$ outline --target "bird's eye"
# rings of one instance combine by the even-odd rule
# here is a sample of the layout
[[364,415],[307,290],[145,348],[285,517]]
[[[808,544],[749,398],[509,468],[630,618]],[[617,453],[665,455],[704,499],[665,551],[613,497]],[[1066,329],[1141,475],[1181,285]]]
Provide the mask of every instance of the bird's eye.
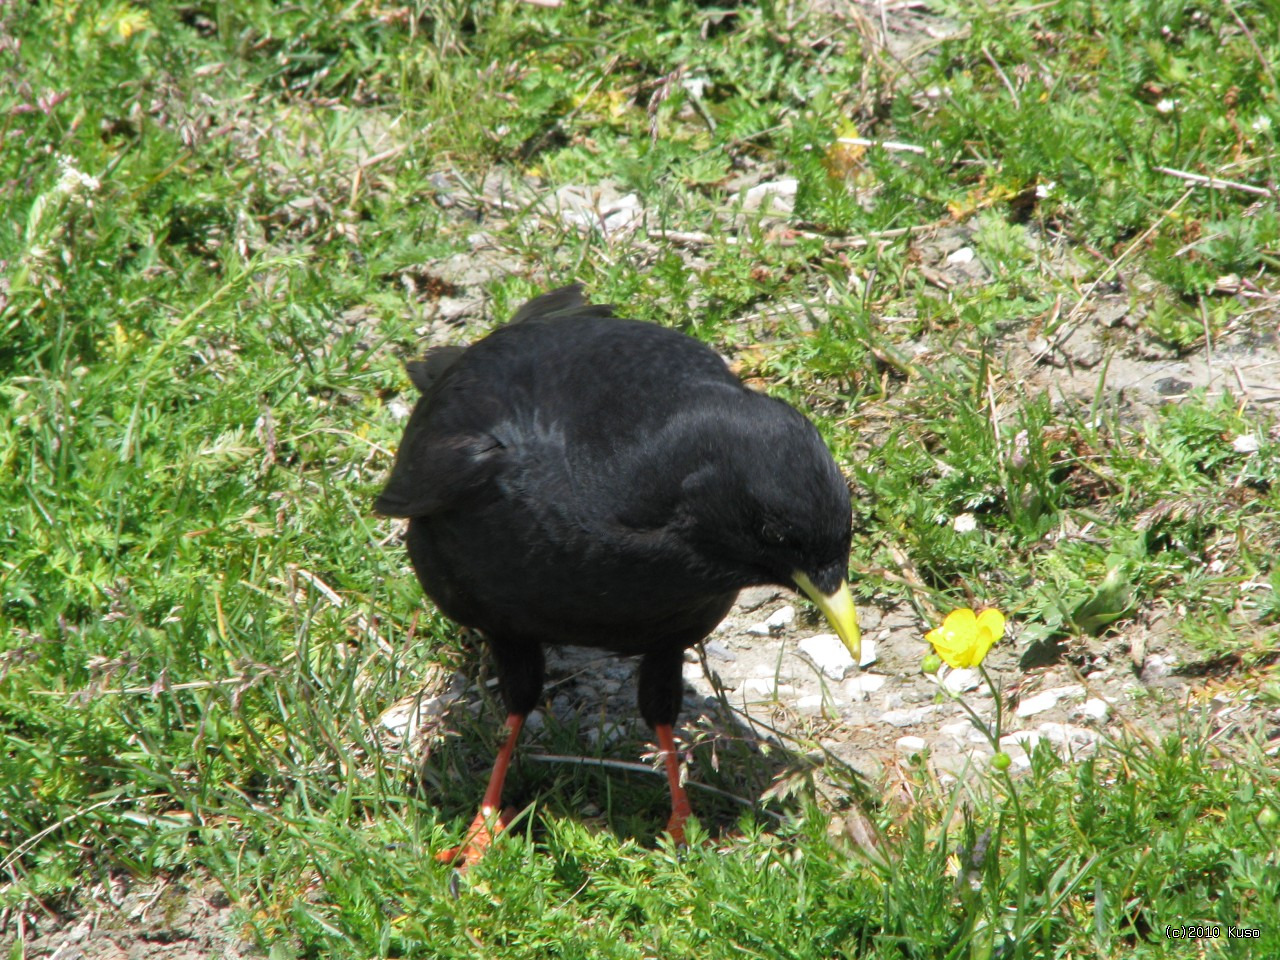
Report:
[[761,527],[761,539],[766,543],[777,546],[783,545],[786,541],[786,537],[781,528],[771,523],[766,522]]

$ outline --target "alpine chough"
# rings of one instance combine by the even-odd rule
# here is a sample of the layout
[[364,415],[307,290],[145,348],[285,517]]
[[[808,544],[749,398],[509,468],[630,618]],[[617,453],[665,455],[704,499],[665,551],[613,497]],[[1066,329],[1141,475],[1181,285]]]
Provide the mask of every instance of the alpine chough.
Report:
[[639,657],[638,709],[654,731],[669,781],[672,811],[667,830],[678,843],[691,811],[681,783],[673,733],[682,698],[682,657],[723,619],[741,588],[772,583],[801,590],[824,613],[857,661],[860,637],[846,576],[851,537],[850,497],[846,483],[814,426],[793,407],[745,387],[712,349],[687,335],[652,324],[616,317],[611,306],[588,304],[575,284],[532,299],[504,326],[467,348],[442,348],[408,369],[422,394],[411,415],[390,478],[375,507],[379,513],[409,519],[405,543],[422,589],[450,619],[481,631],[493,653],[510,731],[497,757],[481,807],[461,846],[439,857],[465,864],[477,858],[506,823],[499,811],[504,778],[525,718],[538,703],[544,682],[544,644],[581,645]]

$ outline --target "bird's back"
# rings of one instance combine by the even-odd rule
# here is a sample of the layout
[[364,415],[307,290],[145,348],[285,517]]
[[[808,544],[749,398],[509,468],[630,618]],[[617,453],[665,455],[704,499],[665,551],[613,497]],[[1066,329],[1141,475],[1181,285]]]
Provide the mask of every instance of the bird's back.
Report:
[[[449,347],[410,368],[423,394],[411,417],[393,473],[375,508],[390,516],[429,516],[493,494],[495,481],[513,468],[568,471],[582,484],[624,460],[635,446],[643,447],[673,421],[709,405],[732,402],[747,392],[714,351],[689,336],[652,324],[615,317],[609,305],[585,305],[576,286],[553,291],[526,303],[510,322],[464,350]],[[544,499],[556,493],[553,486],[541,492]]]

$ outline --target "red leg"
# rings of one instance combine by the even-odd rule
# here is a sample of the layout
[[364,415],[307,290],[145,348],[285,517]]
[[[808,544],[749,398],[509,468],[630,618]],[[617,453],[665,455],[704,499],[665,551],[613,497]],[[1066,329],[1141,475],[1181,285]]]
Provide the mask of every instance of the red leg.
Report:
[[672,812],[667,827],[667,832],[678,845],[685,844],[684,824],[692,813],[685,791],[680,782],[680,763],[674,740],[673,727],[667,723],[654,726],[659,748],[664,761],[672,800]]
[[510,731],[508,738],[497,754],[488,785],[482,800],[480,809],[469,828],[462,845],[437,854],[436,859],[442,862],[455,864],[464,869],[479,859],[491,844],[494,837],[506,827],[509,820],[507,813],[499,808],[504,782],[526,715],[513,713],[507,716],[506,725]]

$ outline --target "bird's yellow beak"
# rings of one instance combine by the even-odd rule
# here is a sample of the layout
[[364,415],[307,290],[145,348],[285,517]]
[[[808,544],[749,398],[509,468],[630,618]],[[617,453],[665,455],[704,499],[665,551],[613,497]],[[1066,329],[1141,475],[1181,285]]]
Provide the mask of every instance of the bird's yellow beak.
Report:
[[852,596],[847,582],[842,582],[838,588],[829,595],[821,593],[807,575],[796,571],[793,575],[794,582],[819,609],[833,627],[853,658],[855,663],[860,663],[861,647],[861,637]]

